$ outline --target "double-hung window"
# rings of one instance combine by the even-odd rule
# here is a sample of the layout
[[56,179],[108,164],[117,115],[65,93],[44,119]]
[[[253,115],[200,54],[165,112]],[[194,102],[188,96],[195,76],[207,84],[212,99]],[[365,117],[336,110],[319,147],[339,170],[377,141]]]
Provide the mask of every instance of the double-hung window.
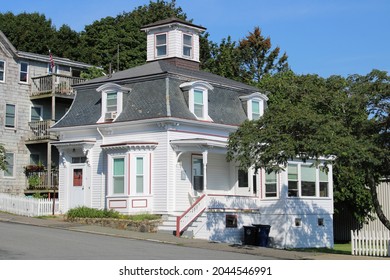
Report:
[[136,157],[136,193],[139,194],[143,194],[144,192],[145,175],[144,172],[144,157]]
[[165,33],[161,34],[157,34],[155,38],[156,52],[156,56],[158,57],[162,56],[166,56],[167,54],[167,34]]
[[209,99],[210,91],[214,90],[213,86],[207,82],[201,81],[194,81],[192,82],[187,82],[180,85],[180,87],[188,98],[188,103],[189,111],[194,114],[196,118],[201,120],[212,121],[211,117],[209,115]]
[[276,172],[272,172],[270,173],[266,172],[265,175],[265,197],[277,197],[277,174]]
[[4,82],[5,80],[5,62],[1,60],[0,61],[0,82]]
[[304,196],[316,196],[316,167],[312,166],[305,165],[301,165],[301,195]]
[[112,182],[113,188],[113,194],[124,194],[125,192],[125,160],[124,156],[119,158],[113,158]]
[[194,113],[197,118],[199,118],[203,119],[205,114],[204,111],[205,106],[204,105],[204,94],[205,94],[203,90],[195,89],[194,90]]
[[328,191],[328,185],[329,187],[328,180],[328,175],[324,170],[320,169],[319,172],[319,193],[320,197],[327,197],[329,196]]
[[252,100],[252,120],[257,120],[259,119],[261,115],[260,106],[260,101],[256,100]]
[[14,157],[14,153],[7,153],[6,151],[5,156],[5,163],[6,167],[4,171],[4,177],[11,177],[9,178],[15,177],[14,166],[14,161],[15,161]]
[[202,157],[194,156],[192,159],[192,179],[193,187],[195,191],[203,191],[204,187],[203,166],[203,161]]
[[23,83],[27,83],[28,81],[28,72],[29,64],[25,62],[21,62],[20,64],[20,68],[19,81]]
[[288,167],[288,196],[291,197],[297,197],[299,193],[298,184],[298,165],[296,164],[289,164]]
[[117,92],[108,92],[107,95],[106,112],[117,112],[117,100],[118,96]]
[[192,36],[187,34],[183,34],[183,56],[190,57],[192,56]]
[[6,104],[5,121],[5,127],[8,128],[15,128],[16,126],[16,106],[13,104]]

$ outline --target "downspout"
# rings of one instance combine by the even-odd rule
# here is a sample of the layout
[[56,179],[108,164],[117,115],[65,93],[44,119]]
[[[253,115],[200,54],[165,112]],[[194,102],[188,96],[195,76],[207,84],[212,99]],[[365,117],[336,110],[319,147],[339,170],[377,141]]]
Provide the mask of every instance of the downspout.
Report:
[[[100,196],[101,200],[100,206],[101,205],[105,206],[104,207],[104,209],[106,209],[105,196],[104,194],[105,193],[107,192],[107,189],[104,183],[105,183],[105,175],[104,177],[102,173],[101,180],[101,186],[105,186],[104,188],[104,193]],[[104,144],[104,136],[99,127],[96,127],[97,131],[101,137],[102,141],[102,144]],[[102,163],[104,167],[104,156],[102,159],[103,162]],[[102,171],[104,171],[103,168]]]

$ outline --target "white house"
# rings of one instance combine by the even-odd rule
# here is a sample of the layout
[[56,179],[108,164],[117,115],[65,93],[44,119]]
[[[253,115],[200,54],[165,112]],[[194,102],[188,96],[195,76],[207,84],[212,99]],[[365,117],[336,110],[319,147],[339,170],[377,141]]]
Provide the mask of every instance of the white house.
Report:
[[60,140],[56,145],[60,153],[60,206],[63,212],[80,205],[102,209],[112,209],[128,214],[143,212],[162,214],[167,218],[165,226],[179,235],[184,230],[192,232],[193,237],[232,243],[243,242],[245,225],[266,224],[271,226],[270,245],[277,247],[333,247],[333,227],[332,170],[331,166],[327,174],[308,163],[290,162],[284,173],[276,174],[239,170],[236,163],[226,161],[226,148],[229,135],[246,119],[258,119],[266,107],[267,97],[257,88],[199,70],[199,34],[206,29],[180,19],[172,18],[144,26],[148,43],[146,64],[78,85],[76,97],[69,111],[52,129],[60,135]]

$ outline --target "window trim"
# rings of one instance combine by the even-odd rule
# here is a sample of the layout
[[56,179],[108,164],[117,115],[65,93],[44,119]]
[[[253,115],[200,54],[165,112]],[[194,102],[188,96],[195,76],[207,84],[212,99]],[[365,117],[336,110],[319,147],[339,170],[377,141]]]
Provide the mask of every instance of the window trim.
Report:
[[[6,107],[4,113],[4,128],[8,130],[16,130],[17,126],[17,105],[15,104],[10,103],[6,103]],[[13,126],[7,126],[7,106],[9,105],[14,107],[14,121]]]
[[[127,157],[125,154],[116,154],[112,155],[109,155],[109,163],[108,167],[109,173],[108,181],[109,187],[109,195],[112,196],[119,196],[128,195],[127,187],[128,185],[127,175],[129,166],[128,167],[127,159],[126,161]],[[124,172],[123,176],[124,182],[123,189],[123,193],[114,193],[114,163],[115,159],[123,159],[124,161]]]
[[[168,33],[166,32],[160,32],[162,33],[158,33],[154,34],[154,52],[155,58],[167,57],[168,55]],[[157,36],[162,36],[160,35],[165,35],[165,44],[157,44]],[[158,55],[157,47],[163,47],[161,46],[165,46],[165,54],[163,55]]]
[[[193,58],[193,53],[194,43],[193,34],[183,32],[182,35],[182,56],[186,58]],[[187,36],[191,38],[191,45],[185,44],[185,42],[184,37]],[[185,55],[184,49],[185,47],[189,48],[190,52],[190,55]]]
[[3,79],[0,79],[0,83],[5,83],[6,79],[6,61],[1,59],[0,62],[4,63],[3,64],[3,70],[0,70],[0,72],[3,72]]
[[[199,120],[212,121],[212,120],[209,115],[209,111],[208,102],[210,91],[211,91],[215,88],[212,85],[206,82],[202,81],[193,81],[195,82],[190,82],[184,83],[180,85],[180,88],[185,91],[188,92],[188,104],[190,112]],[[200,117],[195,114],[195,99],[194,95],[196,90],[198,91],[202,91],[203,93],[202,99],[203,101],[203,115],[204,116]]]
[[[19,64],[19,83],[24,84],[28,84],[29,82],[29,70],[30,66],[28,62],[22,61],[20,61]],[[27,71],[22,73],[26,73],[26,81],[22,81],[21,79],[22,69],[22,64],[26,64],[27,66]]]
[[[15,171],[15,161],[16,163],[15,154],[14,152],[7,152],[6,150],[5,154],[6,166],[6,170],[3,171],[3,177],[9,179],[14,179],[15,177],[16,172]],[[12,165],[12,172],[11,176],[7,176],[6,173],[7,170],[8,172],[8,168],[9,164],[7,162],[7,154],[11,154],[12,156],[12,162],[13,160],[11,167]]]
[[274,193],[272,192],[267,192],[267,173],[264,169],[262,174],[264,179],[262,180],[263,182],[264,190],[263,188],[262,197],[265,199],[279,199],[280,195],[280,189],[279,191],[280,181],[280,173],[276,172],[271,172],[274,173],[275,173],[276,179],[276,188],[275,192],[276,196],[267,196],[267,193]]
[[[204,190],[204,168],[203,155],[193,154],[191,156],[191,178],[192,190],[195,192],[203,192]],[[200,188],[195,188],[195,182],[194,165],[194,160],[201,160],[201,174],[196,176],[202,178],[201,183],[202,181]]]
[[259,92],[254,92],[253,94],[241,96],[239,97],[240,99],[243,103],[245,107],[244,109],[246,109],[247,117],[250,120],[254,120],[253,115],[253,102],[259,102],[259,118],[263,115],[266,107],[266,102],[268,101],[268,97],[266,95]]
[[117,93],[117,110],[115,116],[111,121],[114,122],[122,112],[123,110],[123,101],[124,93],[130,93],[131,89],[112,83],[108,83],[103,85],[96,89],[97,92],[101,92],[102,98],[101,111],[101,115],[100,119],[96,122],[100,123],[102,122],[106,122],[106,113],[112,112],[114,111],[108,111],[107,108],[107,98],[108,94],[115,92]]
[[[294,162],[289,162],[287,165],[287,198],[291,198],[318,199],[328,199],[331,197],[330,190],[331,186],[330,182],[331,182],[330,178],[332,174],[330,169],[329,171],[326,175],[328,180],[327,181],[328,185],[327,186],[327,196],[321,196],[320,191],[320,183],[324,181],[320,181],[320,169],[324,165],[320,165],[316,167],[314,165],[312,168],[316,169],[315,170],[315,195],[313,196],[302,195],[302,166],[304,166],[311,167],[312,163],[308,162],[304,163],[302,162],[292,161]],[[289,172],[289,165],[296,165],[297,167],[297,192],[298,190],[297,196],[290,196],[288,195],[288,191],[289,185],[288,187],[289,180],[288,176]]]

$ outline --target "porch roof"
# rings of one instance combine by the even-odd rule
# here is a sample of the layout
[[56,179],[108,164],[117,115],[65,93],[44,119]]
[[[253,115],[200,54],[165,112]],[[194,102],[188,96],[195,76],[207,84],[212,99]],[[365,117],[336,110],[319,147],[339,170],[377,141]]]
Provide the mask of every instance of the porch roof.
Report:
[[212,152],[212,151],[225,153],[227,148],[227,141],[220,140],[216,140],[201,138],[193,138],[189,139],[183,139],[171,140],[170,143],[174,150],[178,152],[202,152],[206,150]]

